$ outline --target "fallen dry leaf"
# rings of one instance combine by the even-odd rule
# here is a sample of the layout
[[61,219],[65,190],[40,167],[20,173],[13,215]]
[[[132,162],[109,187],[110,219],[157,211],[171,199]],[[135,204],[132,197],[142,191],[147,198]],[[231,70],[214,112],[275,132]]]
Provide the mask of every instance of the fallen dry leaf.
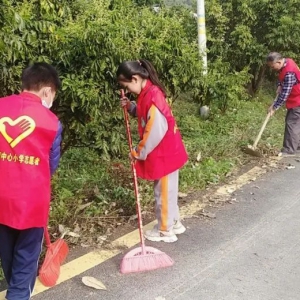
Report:
[[229,187],[228,189],[227,187],[227,191],[230,195],[231,194],[236,190],[233,188]]
[[81,229],[78,224],[75,224],[75,228],[74,228],[73,232],[78,233],[82,230]]
[[100,281],[93,277],[87,276],[86,276],[82,278],[82,281],[84,285],[100,290],[107,290],[107,289],[104,284]]
[[74,232],[69,231],[65,233],[67,234],[66,235],[73,237],[79,238],[81,236],[79,234]]
[[285,168],[289,170],[291,169],[295,169],[295,166],[291,165],[290,165]]
[[64,225],[59,224],[59,229],[58,227],[60,234],[61,232],[61,238],[65,238],[64,237],[69,231],[70,230],[66,227],[64,227]]
[[66,231],[65,227],[64,226],[64,225],[59,224],[59,225],[58,229],[61,234],[65,233]]
[[180,198],[184,198],[188,196],[186,193],[178,192],[178,197]]
[[107,236],[103,235],[105,236],[99,236],[97,239],[97,241],[101,241],[99,240],[106,241],[107,240]]
[[216,218],[216,214],[208,212],[207,212],[203,210],[200,214],[205,217],[212,218],[212,219]]
[[137,215],[133,215],[129,218],[128,222],[136,220],[138,217]]
[[101,194],[100,193],[98,186],[95,186],[94,190],[94,194],[97,195]]
[[77,210],[80,211],[81,211],[90,206],[93,202],[88,202],[90,203],[83,204],[79,206]]

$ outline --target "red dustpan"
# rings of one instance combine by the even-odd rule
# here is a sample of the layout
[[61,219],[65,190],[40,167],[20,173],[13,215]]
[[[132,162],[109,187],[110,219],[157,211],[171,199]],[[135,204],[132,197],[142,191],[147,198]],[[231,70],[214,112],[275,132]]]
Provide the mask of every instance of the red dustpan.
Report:
[[39,271],[39,279],[43,285],[48,286],[46,287],[51,287],[55,285],[59,277],[60,273],[60,267],[66,258],[69,252],[69,248],[66,242],[61,238],[51,244],[49,233],[46,227],[44,233],[47,250],[44,261]]
[[[132,250],[125,255],[122,260],[121,264],[120,273],[126,273],[141,272],[145,271],[154,270],[160,268],[172,266],[174,262],[167,254],[155,248],[146,246],[144,241],[142,219],[140,200],[138,189],[138,184],[135,166],[135,162],[131,161],[131,165],[133,174],[134,182],[134,187],[136,199],[136,204],[138,219],[140,242],[141,246]],[[132,141],[129,124],[127,110],[124,106],[124,115],[127,134],[130,151],[132,150]],[[121,90],[121,97],[124,98],[124,92],[125,91]]]

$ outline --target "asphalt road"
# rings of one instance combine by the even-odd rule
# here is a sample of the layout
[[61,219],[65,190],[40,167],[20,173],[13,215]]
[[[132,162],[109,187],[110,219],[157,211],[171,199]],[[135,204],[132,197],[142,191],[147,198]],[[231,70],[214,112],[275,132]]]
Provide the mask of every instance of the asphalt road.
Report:
[[[72,300],[95,299],[118,300],[190,300],[300,300],[300,163],[290,160],[297,168],[290,170],[282,170],[268,173],[256,181],[245,186],[234,194],[237,202],[213,209],[217,219],[194,218],[185,220],[185,224],[188,228],[187,232],[179,237],[178,242],[172,244],[156,243],[148,244],[156,247],[169,254],[176,262],[173,267],[140,274],[122,275],[118,272],[121,255],[115,257],[77,277],[65,282],[50,290],[33,297],[33,300],[50,300],[55,299]],[[107,286],[107,291],[88,288],[81,283],[82,276],[92,276],[102,281]]]

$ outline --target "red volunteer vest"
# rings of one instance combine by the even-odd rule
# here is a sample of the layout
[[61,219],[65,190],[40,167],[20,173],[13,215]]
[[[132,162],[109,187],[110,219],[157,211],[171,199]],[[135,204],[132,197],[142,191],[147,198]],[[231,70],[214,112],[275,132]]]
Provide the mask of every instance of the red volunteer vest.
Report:
[[291,59],[286,59],[286,66],[280,71],[279,76],[279,81],[282,83],[284,80],[285,76],[287,72],[291,72],[295,73],[296,76],[299,83],[293,86],[292,90],[286,102],[286,108],[289,109],[300,106],[300,72],[299,68],[295,62]]
[[30,93],[22,93],[19,95],[14,95],[0,99],[0,223],[19,230],[36,227],[43,227],[47,224],[50,202],[50,175],[49,158],[50,150],[58,129],[58,119],[50,110],[42,106],[40,98]]
[[171,110],[161,90],[156,86],[151,83],[151,81],[147,81],[146,85],[139,96],[137,102],[138,128],[140,139],[143,138],[145,122],[146,122],[149,109],[154,104],[165,117],[168,124],[168,130],[162,141],[160,143],[147,157],[145,161],[138,160],[136,163],[137,175],[141,178],[149,180],[157,180],[179,169],[187,162],[188,158],[182,139]]

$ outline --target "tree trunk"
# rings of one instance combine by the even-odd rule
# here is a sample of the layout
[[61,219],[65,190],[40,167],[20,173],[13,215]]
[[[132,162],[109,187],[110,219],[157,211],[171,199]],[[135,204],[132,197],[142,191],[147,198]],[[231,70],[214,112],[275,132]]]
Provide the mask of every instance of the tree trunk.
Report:
[[264,79],[264,77],[267,67],[268,66],[264,65],[260,67],[258,73],[254,74],[254,76],[251,81],[248,85],[248,91],[251,96],[254,96],[258,91],[261,86]]

